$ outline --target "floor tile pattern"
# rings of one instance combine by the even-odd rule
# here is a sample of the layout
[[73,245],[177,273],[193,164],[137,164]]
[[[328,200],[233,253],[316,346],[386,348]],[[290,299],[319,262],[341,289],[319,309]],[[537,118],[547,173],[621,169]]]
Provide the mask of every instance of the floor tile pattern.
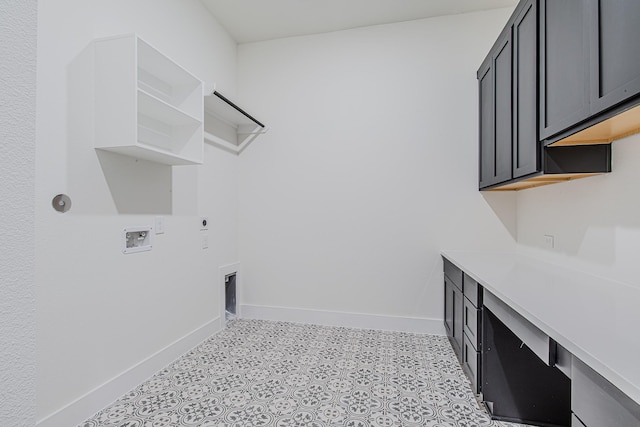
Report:
[[478,404],[448,342],[447,337],[276,322],[238,319],[228,323],[226,329],[208,339],[135,389],[82,424],[81,427],[162,427],[177,426],[218,427],[222,426],[243,427],[273,426],[278,427],[321,427],[328,426],[364,427],[368,426],[489,427],[519,427],[515,424],[492,421]]

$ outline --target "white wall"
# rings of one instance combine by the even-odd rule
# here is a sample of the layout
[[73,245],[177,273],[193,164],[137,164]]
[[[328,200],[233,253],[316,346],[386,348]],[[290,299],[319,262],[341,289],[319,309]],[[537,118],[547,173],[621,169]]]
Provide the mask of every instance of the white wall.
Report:
[[[517,231],[519,250],[547,259],[640,287],[640,279],[638,273],[638,262],[640,258],[640,200],[638,186],[640,179],[640,134],[614,142],[612,146],[612,172],[604,175],[517,192]],[[544,234],[555,236],[555,249],[545,249]]]
[[[91,415],[176,356],[195,340],[220,327],[219,266],[237,262],[237,157],[206,145],[204,166],[169,168],[116,155],[98,156],[92,147],[91,94],[78,89],[87,77],[84,67],[86,49],[93,38],[134,32],[207,83],[215,83],[226,93],[236,93],[236,45],[198,0],[101,0],[97,1],[65,0],[38,3],[38,82],[36,182],[36,279],[38,286],[38,417],[43,425],[72,425]],[[123,255],[121,230],[126,226],[153,225],[157,213],[165,215],[165,234],[157,235],[151,252]],[[71,196],[72,209],[62,215],[51,208],[51,198],[61,192]],[[209,249],[201,249],[200,216],[209,216]],[[139,191],[141,202],[130,196]]]
[[513,248],[515,232],[515,195],[506,194],[483,195],[477,191],[478,110],[476,71],[513,9],[499,10],[429,19],[316,35],[240,45],[238,52],[238,99],[270,127],[270,131],[251,145],[240,158],[240,252],[243,265],[244,305],[253,309],[266,306],[427,319],[439,332],[443,313],[442,267],[439,253],[442,248]]
[[34,426],[36,415],[36,362],[35,289],[34,270],[35,262],[34,239],[34,176],[36,105],[36,50],[37,6],[35,0],[1,0],[0,6],[0,100],[0,167],[2,178],[0,182],[0,198],[2,205],[0,212],[0,227],[2,238],[0,249],[0,347],[0,426]]

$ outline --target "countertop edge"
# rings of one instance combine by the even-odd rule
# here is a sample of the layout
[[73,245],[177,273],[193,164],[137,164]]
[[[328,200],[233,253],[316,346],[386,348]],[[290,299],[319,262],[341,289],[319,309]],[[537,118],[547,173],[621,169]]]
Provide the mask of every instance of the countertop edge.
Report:
[[[511,299],[508,295],[492,286],[482,275],[465,265],[456,257],[456,253],[472,254],[477,251],[440,250],[440,254],[505,303],[575,356],[622,391],[640,406],[640,386],[631,382],[625,377],[609,367],[606,363],[593,356],[589,351],[576,345],[570,338],[563,335],[542,319],[534,315]],[[538,259],[514,252],[502,251],[493,251],[494,254],[520,258],[540,265],[551,264]],[[559,269],[564,267],[553,264],[554,268]],[[573,271],[566,267],[566,272]]]

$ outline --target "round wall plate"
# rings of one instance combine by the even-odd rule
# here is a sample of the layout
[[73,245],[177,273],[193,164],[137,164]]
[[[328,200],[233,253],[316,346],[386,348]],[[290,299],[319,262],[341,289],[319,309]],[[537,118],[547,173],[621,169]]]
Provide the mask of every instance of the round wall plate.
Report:
[[57,211],[63,213],[68,211],[71,207],[71,200],[68,195],[62,194],[58,194],[53,198],[52,203],[53,208]]

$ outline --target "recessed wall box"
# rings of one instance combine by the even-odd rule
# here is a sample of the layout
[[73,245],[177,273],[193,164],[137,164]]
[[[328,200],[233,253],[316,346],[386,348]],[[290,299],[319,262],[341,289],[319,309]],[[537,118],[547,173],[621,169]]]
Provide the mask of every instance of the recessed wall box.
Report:
[[123,253],[128,254],[137,252],[148,251],[152,249],[152,232],[153,228],[149,226],[143,227],[128,227],[123,230],[123,234],[124,246]]

